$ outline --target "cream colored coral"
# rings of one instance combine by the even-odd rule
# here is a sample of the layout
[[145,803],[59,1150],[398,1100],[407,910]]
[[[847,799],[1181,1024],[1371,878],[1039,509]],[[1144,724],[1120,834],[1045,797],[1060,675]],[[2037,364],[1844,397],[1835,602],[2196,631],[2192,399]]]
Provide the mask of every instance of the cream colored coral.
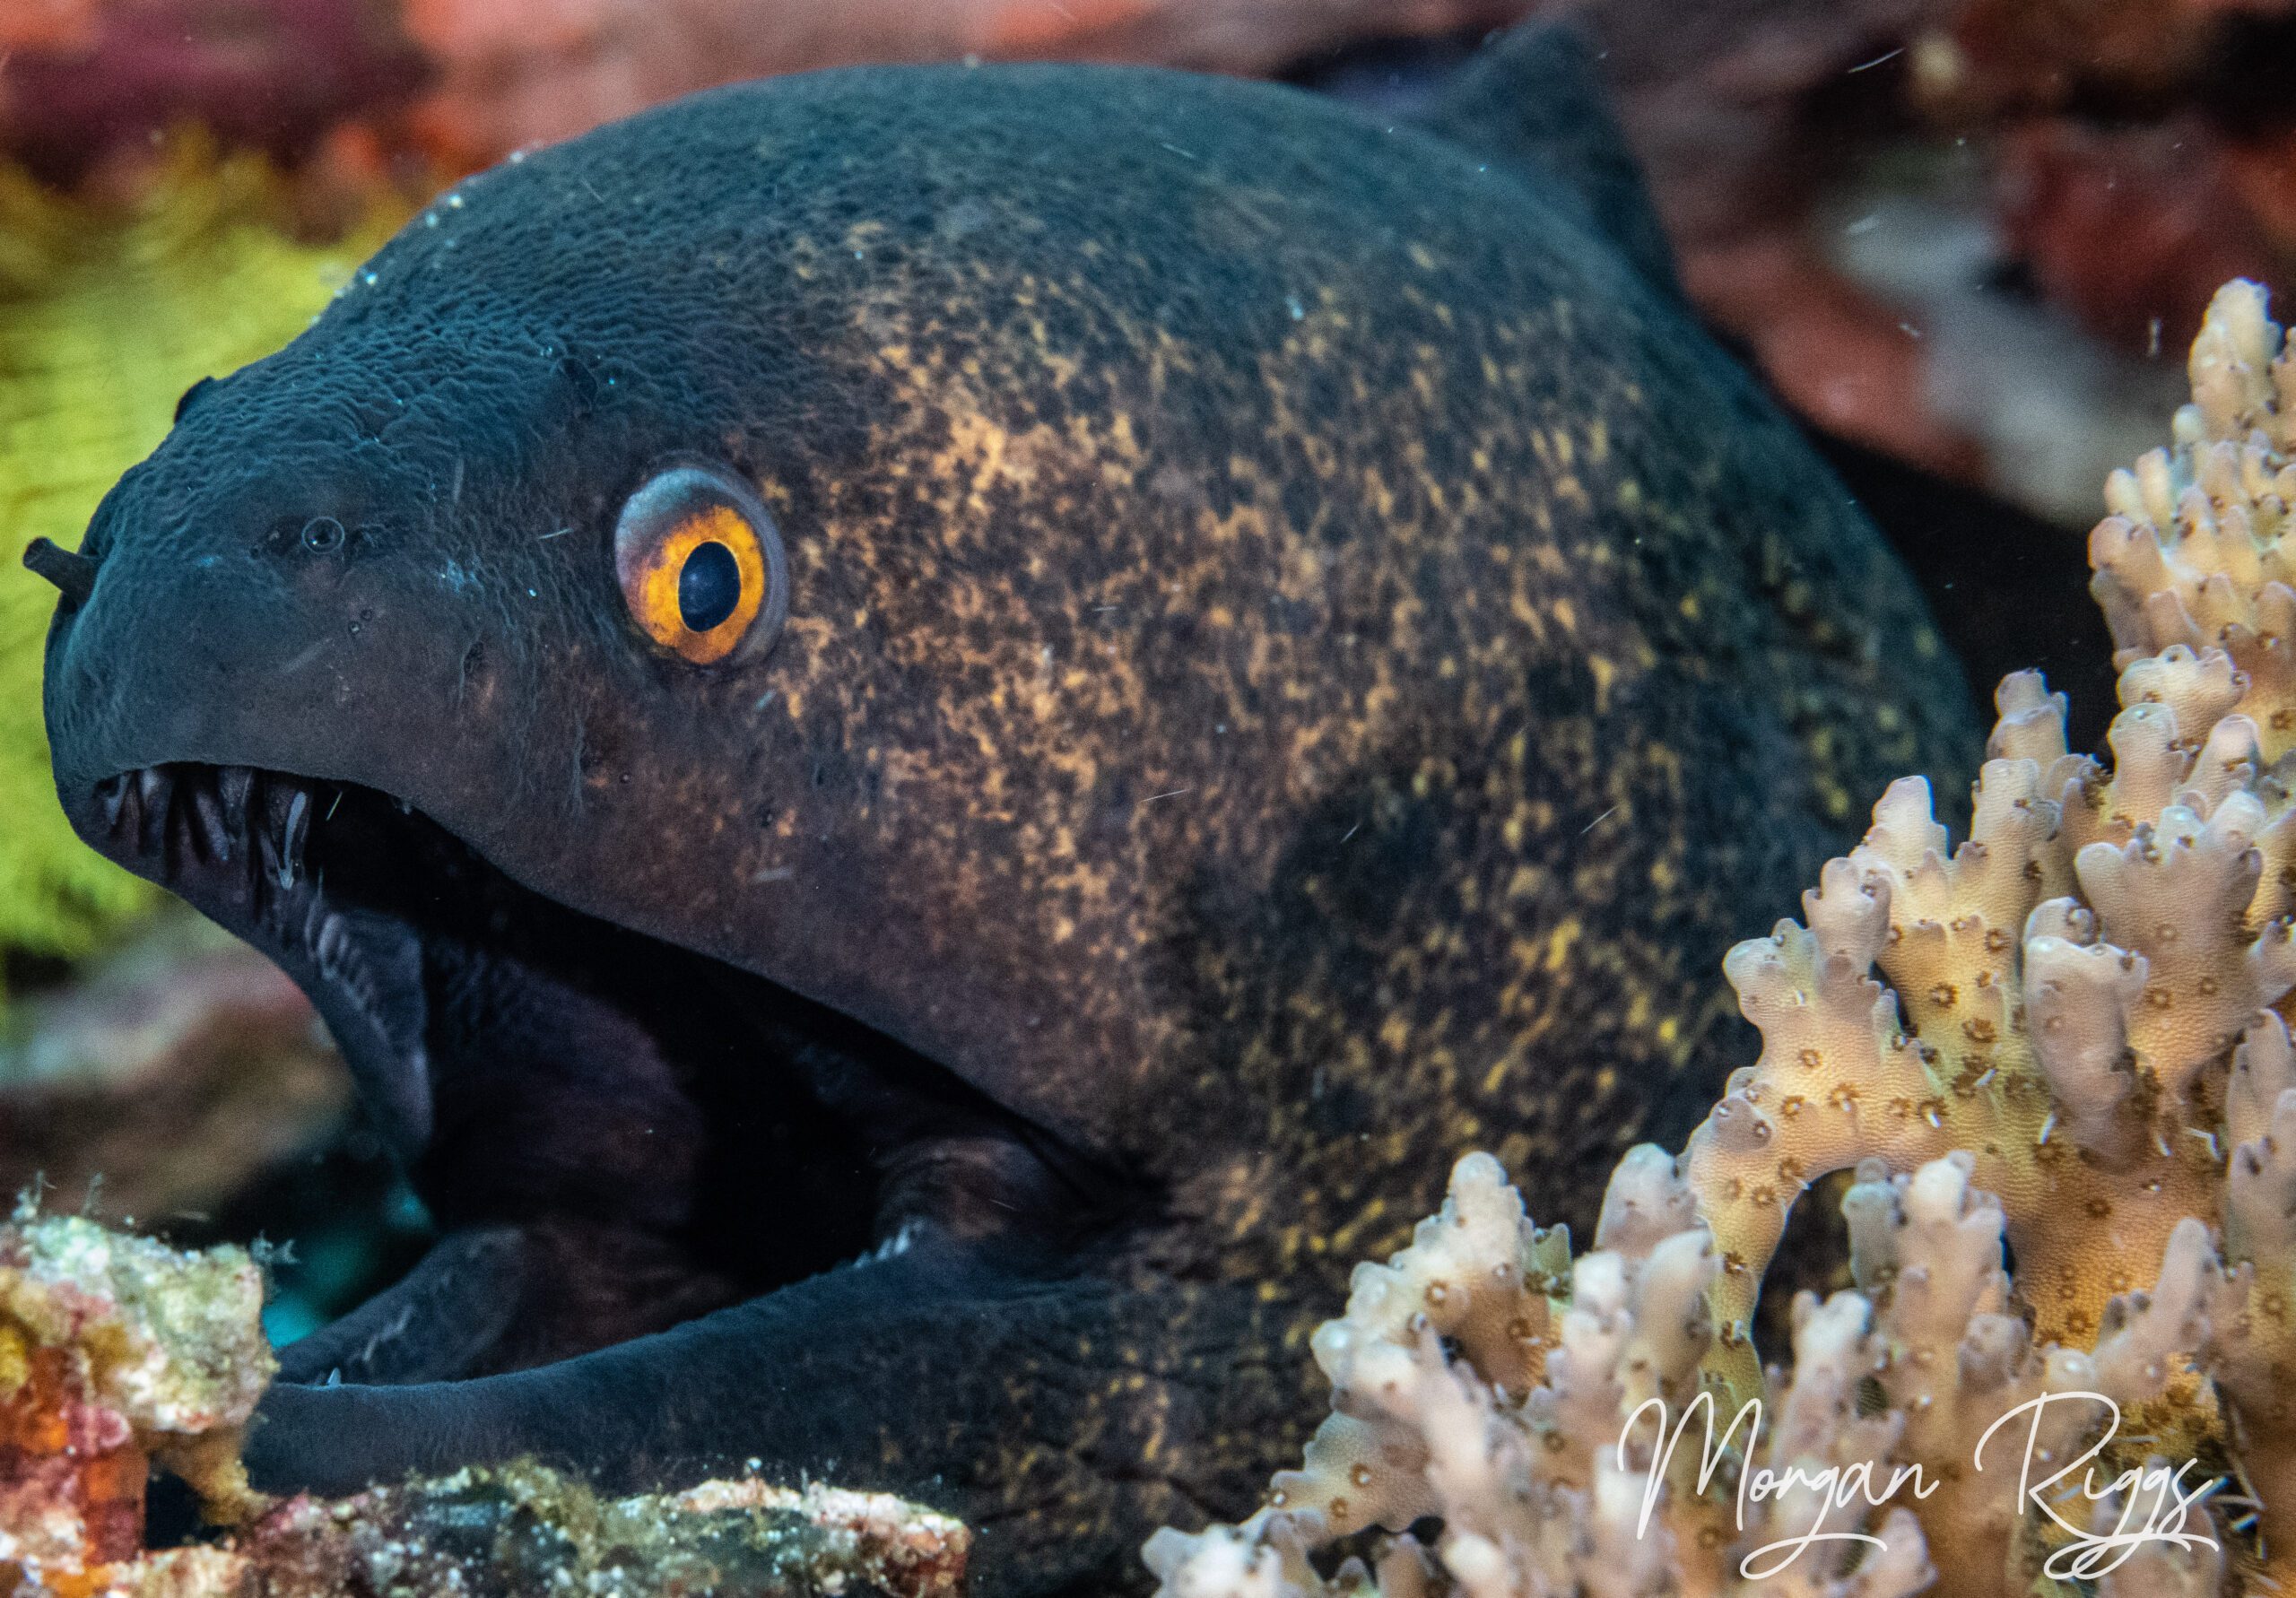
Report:
[[[2123,1562],[2100,1575],[2096,1586],[2097,1598],[2214,1598],[2222,1592],[2225,1562],[2221,1546],[2204,1541],[2178,1542],[2165,1539],[2135,1545]],[[2170,1462],[2158,1454],[2146,1459],[2147,1480],[2100,1500],[2090,1523],[2091,1533],[2100,1535],[2170,1520],[2175,1497]]]
[[[1892,786],[1857,848],[1825,867],[1801,918],[1729,952],[1724,969],[1763,1044],[1675,1160],[1639,1149],[1620,1168],[1595,1249],[1563,1271],[1485,1162],[1463,1161],[1441,1228],[1360,1279],[1347,1315],[1316,1340],[1340,1409],[1268,1510],[1245,1527],[1150,1545],[1168,1592],[1230,1593],[1217,1568],[1247,1573],[1270,1594],[1332,1591],[1307,1555],[1333,1532],[1442,1515],[1437,1563],[1468,1593],[1727,1593],[1747,1579],[1749,1554],[1834,1525],[1808,1495],[1752,1493],[1725,1517],[1733,1488],[1819,1477],[1894,1483],[1886,1508],[1832,1507],[1886,1546],[1818,1543],[1764,1577],[1763,1592],[1911,1593],[1935,1570],[1955,1593],[2012,1594],[2078,1580],[2103,1597],[2296,1589],[2296,1051],[2279,1012],[2296,987],[2296,554],[2282,547],[2296,483],[2296,360],[2252,284],[2222,291],[2192,353],[2193,403],[2174,419],[2175,445],[2113,476],[2090,551],[2122,668],[2108,766],[2067,749],[2065,702],[2031,673],[2005,680],[1965,843],[1954,848],[1918,778]],[[1792,1363],[1764,1376],[1754,1360],[1751,1318],[1796,1197],[1826,1172],[1857,1168],[1846,1203],[1857,1292],[1796,1302]],[[1760,1442],[1734,1433],[1706,1479],[1617,1426],[1644,1403],[1703,1396],[1721,1416],[1758,1397],[1774,1427]],[[1455,1338],[1414,1296],[1472,1283],[1474,1306],[1445,1307],[1446,1325],[1508,1320],[1514,1345]],[[1542,1293],[1503,1271],[1507,1229],[1539,1243]],[[2093,1476],[2020,1497],[2015,1472],[2086,1463]]]
[[[2230,1400],[2235,1447],[2267,1549],[2296,1550],[2296,1052],[2278,1015],[2266,1013],[2251,1029],[2235,1057],[2232,1084],[2227,1097],[2228,1173],[2222,1252],[2229,1268],[2211,1294],[2208,1365],[2218,1390]],[[2274,1561],[2276,1572],[2292,1563],[2283,1553]]]
[[[1858,1418],[1860,1386],[1886,1356],[1857,1294],[1800,1307],[1795,1375],[1776,1382],[1756,1464],[1782,1482],[1739,1527],[1726,1509],[1739,1463],[1728,1450],[1705,1451],[1697,1371],[1709,1338],[1703,1296],[1716,1268],[1707,1235],[1673,1158],[1649,1146],[1634,1150],[1613,1177],[1594,1248],[1572,1264],[1567,1294],[1535,1301],[1509,1261],[1552,1258],[1564,1239],[1533,1227],[1493,1159],[1471,1154],[1455,1170],[1444,1209],[1388,1264],[1361,1266],[1347,1315],[1318,1332],[1316,1352],[1341,1396],[1299,1472],[1280,1474],[1270,1507],[1242,1526],[1159,1533],[1145,1552],[1169,1595],[1325,1598],[1368,1582],[1387,1597],[1415,1589],[1426,1572],[1416,1543],[1396,1538],[1371,1568],[1320,1576],[1308,1549],[1370,1523],[1396,1530],[1430,1515],[1444,1524],[1433,1553],[1456,1589],[1472,1598],[1578,1593],[1619,1598],[1684,1591],[1892,1598],[1919,1591],[1929,1575],[1920,1530],[1904,1511],[1833,1504],[1809,1482],[1821,1472],[1886,1470],[1900,1420]],[[1814,1531],[1878,1534],[1884,1546],[1816,1540],[1789,1559],[1792,1543]],[[1437,1313],[1452,1327],[1507,1324],[1509,1336],[1474,1340],[1438,1331]],[[1742,1572],[1744,1559],[1770,1544],[1771,1569]]]
[[[1168,1598],[1334,1598],[1349,1592],[1418,1593],[1428,1571],[1420,1546],[1405,1535],[1326,1578],[1309,1556],[1339,1532],[1441,1518],[1435,1559],[1457,1591],[1479,1598],[1534,1594],[1785,1594],[1791,1598],[1898,1598],[1926,1590],[1941,1569],[1970,1594],[2023,1594],[2049,1558],[2081,1555],[2062,1523],[2018,1493],[2026,1439],[2043,1467],[2073,1461],[2104,1437],[2113,1412],[2143,1416],[2190,1377],[2179,1350],[2204,1346],[2222,1278],[2205,1227],[2178,1228],[2155,1290],[2113,1300],[2094,1351],[2038,1346],[2009,1306],[1999,1202],[1970,1185],[1973,1160],[1962,1151],[1896,1177],[1870,1161],[1845,1201],[1859,1290],[1796,1300],[1792,1361],[1770,1372],[1760,1403],[1734,1411],[1695,1382],[1707,1325],[1698,1302],[1712,1258],[1674,1159],[1648,1145],[1632,1152],[1613,1178],[1605,1216],[1637,1215],[1616,1239],[1640,1255],[1600,1246],[1578,1259],[1542,1377],[1512,1392],[1492,1377],[1521,1367],[1504,1344],[1446,1344],[1420,1311],[1403,1314],[1387,1289],[1441,1285],[1461,1320],[1518,1306],[1518,1287],[1486,1264],[1509,1252],[1547,1246],[1486,1155],[1461,1160],[1444,1212],[1387,1266],[1368,1266],[1347,1316],[1318,1334],[1337,1388],[1351,1395],[1265,1510],[1242,1525],[1158,1533],[1144,1551]],[[2220,1551],[2204,1542],[2135,1560],[2177,1592],[2205,1579]],[[2132,1524],[2160,1515],[2172,1483],[2149,1479],[2106,1503]],[[2132,1462],[2133,1440],[2104,1449],[2100,1481],[2109,1482]],[[2088,1550],[2098,1573],[2111,1574],[2110,1550]],[[2216,1524],[2196,1510],[2194,1533],[2212,1541]]]
[[2296,481],[2288,456],[2296,444],[2296,372],[2257,285],[2241,281],[2219,291],[2195,343],[2189,365],[2195,398],[2174,419],[2175,449],[2152,451],[2129,470],[2113,473],[2105,491],[2109,515],[2091,535],[2093,588],[2114,633],[2117,665],[2123,666],[2176,645],[2220,647],[2247,677],[2239,708],[2258,726],[2266,758],[2275,763],[2296,744],[2296,569],[2282,542]]

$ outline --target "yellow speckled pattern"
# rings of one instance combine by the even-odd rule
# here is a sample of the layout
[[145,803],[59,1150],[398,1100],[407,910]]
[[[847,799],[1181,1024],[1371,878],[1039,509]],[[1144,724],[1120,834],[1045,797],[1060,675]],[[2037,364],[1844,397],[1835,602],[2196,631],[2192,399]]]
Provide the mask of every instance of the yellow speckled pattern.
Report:
[[[1053,1264],[1013,1270],[977,1144],[918,1156],[957,1196],[903,1194],[944,1229],[908,1254],[788,1286],[661,1343],[449,1395],[314,1389],[281,1402],[283,1475],[341,1468],[343,1437],[376,1472],[537,1445],[623,1474],[743,1459],[916,1493],[979,1524],[982,1580],[1034,1588],[1106,1580],[1153,1524],[1243,1511],[1314,1412],[1306,1333],[1338,1305],[1347,1264],[1398,1246],[1464,1148],[1495,1148],[1539,1217],[1583,1224],[1625,1145],[1683,1136],[1744,1050],[1714,964],[1843,847],[1883,781],[1976,746],[1962,687],[1905,578],[1835,481],[1665,290],[1625,265],[1558,185],[1518,163],[1271,87],[1135,71],[950,69],[822,74],[704,95],[474,179],[404,230],[304,340],[221,387],[109,501],[89,541],[104,575],[50,676],[60,776],[81,786],[159,759],[245,763],[355,782],[405,799],[526,886],[570,908],[731,963],[895,1041],[993,1108],[1006,1142],[1123,1202]],[[615,510],[663,460],[701,454],[755,482],[787,549],[789,618],[773,650],[697,672],[635,627],[611,564]],[[324,560],[295,554],[291,531],[317,506],[369,535]],[[155,651],[134,630],[161,607],[210,622],[196,647]],[[151,704],[188,692],[205,719],[163,734]],[[276,555],[216,528],[281,526]],[[968,1276],[936,1248],[998,1262]],[[260,432],[262,470],[231,464]]]
[[[1306,1333],[1337,1304],[1351,1264],[1400,1246],[1460,1149],[1494,1147],[1543,1218],[1588,1225],[1603,1175],[1630,1142],[1679,1137],[1717,1087],[1736,1023],[1714,960],[1857,824],[1883,773],[1908,764],[1957,776],[1944,733],[1961,725],[1952,669],[1870,538],[1781,426],[1655,298],[1552,259],[1553,290],[1494,296],[1485,260],[1445,237],[1383,240],[1352,258],[1268,262],[1258,338],[1219,336],[1228,307],[1191,326],[1142,294],[1178,249],[1210,256],[1292,233],[1298,201],[1231,172],[1206,192],[1174,156],[1166,239],[1083,238],[1070,252],[990,260],[948,239],[969,200],[877,265],[891,224],[873,220],[790,242],[800,281],[839,283],[838,387],[867,397],[856,449],[825,473],[766,469],[762,489],[793,536],[795,610],[758,739],[813,752],[822,788],[784,798],[736,869],[784,890],[759,916],[821,904],[799,885],[823,871],[873,909],[873,960],[805,950],[752,960],[944,1058],[1166,1194],[1167,1220],[1106,1267],[1138,1290],[1065,1342],[996,1364],[1006,1411],[987,1475],[1039,1546],[1086,1549],[1151,1499],[1184,1521],[1293,1439],[1275,1394],[1303,1380]],[[889,1438],[884,1468],[899,1481],[916,1445]]]

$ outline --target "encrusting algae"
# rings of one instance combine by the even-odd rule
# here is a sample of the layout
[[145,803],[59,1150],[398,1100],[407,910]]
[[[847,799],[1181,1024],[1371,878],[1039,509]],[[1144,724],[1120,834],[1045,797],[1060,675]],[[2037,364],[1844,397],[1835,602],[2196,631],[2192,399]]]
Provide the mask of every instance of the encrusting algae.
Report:
[[[78,1594],[117,1590],[143,1559],[144,1485],[151,1464],[161,1462],[187,1478],[217,1519],[240,1519],[257,1505],[238,1460],[241,1432],[275,1366],[260,1329],[262,1274],[245,1251],[223,1247],[189,1255],[77,1218],[38,1218],[26,1208],[0,1230],[0,1590]],[[185,1578],[210,1550],[154,1555],[158,1567]]]
[[[300,1496],[274,1502],[250,1490],[238,1455],[244,1430],[275,1365],[260,1329],[262,1273],[246,1251],[228,1246],[186,1254],[76,1218],[39,1218],[26,1205],[0,1231],[0,1594],[14,1598],[366,1598],[387,1594],[581,1592],[592,1598],[659,1598],[705,1592],[725,1598],[788,1598],[866,1592],[890,1598],[956,1598],[963,1590],[970,1534],[961,1523],[889,1496],[814,1484],[799,1490],[748,1479],[709,1481],[680,1493],[602,1500],[579,1483],[534,1463],[463,1471],[328,1501]],[[144,1483],[153,1464],[186,1479],[210,1520],[233,1528],[214,1542],[144,1550]]]
[[[1860,847],[1826,867],[1796,921],[1730,951],[1724,969],[1764,1045],[1676,1158],[1646,1144],[1620,1164],[1589,1253],[1530,1224],[1497,1161],[1474,1154],[1458,1164],[1445,1206],[1388,1264],[1359,1266],[1345,1314],[1314,1338],[1335,1410],[1262,1512],[1241,1526],[1158,1533],[1145,1551],[1168,1598],[1274,1598],[1350,1592],[1526,1594],[2052,1593],[2122,1598],[2296,1591],[2296,1055],[2283,1015],[2296,981],[2296,559],[2281,539],[2296,497],[2296,360],[2252,283],[2220,291],[2191,352],[2194,401],[2176,416],[2173,447],[2113,475],[2090,551],[2122,673],[2109,766],[2067,751],[2064,702],[2031,673],[2005,680],[1967,842],[1952,849],[1920,778],[1892,786]],[[1752,1316],[1798,1194],[1842,1169],[1857,1177],[1843,1203],[1855,1290],[1796,1298],[1790,1360],[1761,1369]],[[1396,1533],[1327,1577],[1308,1555],[1368,1526]],[[1442,1521],[1431,1547],[1405,1530],[1428,1515]]]

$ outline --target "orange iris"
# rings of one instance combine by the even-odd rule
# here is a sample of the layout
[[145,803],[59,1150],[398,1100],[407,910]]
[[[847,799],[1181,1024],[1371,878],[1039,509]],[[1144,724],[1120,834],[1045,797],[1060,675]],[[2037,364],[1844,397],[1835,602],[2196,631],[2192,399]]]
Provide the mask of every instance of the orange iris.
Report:
[[[770,583],[767,561],[755,530],[735,507],[722,503],[703,503],[665,526],[657,536],[617,542],[617,573],[631,614],[654,640],[697,665],[721,661],[739,645],[756,621]],[[715,542],[731,552],[739,578],[739,594],[730,612],[713,625],[699,631],[688,626],[679,595],[687,561],[703,546]]]

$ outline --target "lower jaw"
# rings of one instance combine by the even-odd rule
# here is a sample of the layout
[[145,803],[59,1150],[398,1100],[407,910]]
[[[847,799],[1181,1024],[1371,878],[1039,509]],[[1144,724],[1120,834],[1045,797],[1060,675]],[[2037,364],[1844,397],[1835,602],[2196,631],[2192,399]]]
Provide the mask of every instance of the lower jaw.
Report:
[[[731,1073],[698,1051],[744,1055],[750,1032],[710,988],[695,958],[558,908],[512,884],[444,830],[379,793],[275,773],[186,765],[127,774],[91,795],[77,819],[89,840],[266,954],[310,997],[344,1055],[370,1122],[449,1232],[510,1228],[550,1307],[534,1324],[503,1328],[491,1348],[422,1374],[438,1378],[532,1364],[625,1339],[824,1270],[868,1249],[874,1176],[848,1169],[816,1177],[829,1143],[859,1168],[824,1110],[751,1056]],[[508,1068],[500,1036],[467,1029],[458,977],[440,977],[439,951],[484,947],[502,972],[509,1009],[549,1013],[560,1029],[514,1040],[527,1058]],[[639,1017],[626,1010],[631,992],[591,991],[594,973],[642,966],[667,978],[651,983],[621,973],[622,989],[688,990],[666,1012]],[[805,1235],[761,1246],[714,1233],[761,1230],[758,1216],[812,1212]],[[487,1185],[554,1160],[546,1191],[503,1195]],[[685,1099],[680,1076],[709,1077],[719,1101],[698,1107]],[[682,1140],[720,1145],[683,1163],[666,1150]],[[631,1163],[588,1158],[601,1134]],[[519,963],[529,954],[561,973],[556,984]],[[609,1114],[623,1130],[597,1131]]]

